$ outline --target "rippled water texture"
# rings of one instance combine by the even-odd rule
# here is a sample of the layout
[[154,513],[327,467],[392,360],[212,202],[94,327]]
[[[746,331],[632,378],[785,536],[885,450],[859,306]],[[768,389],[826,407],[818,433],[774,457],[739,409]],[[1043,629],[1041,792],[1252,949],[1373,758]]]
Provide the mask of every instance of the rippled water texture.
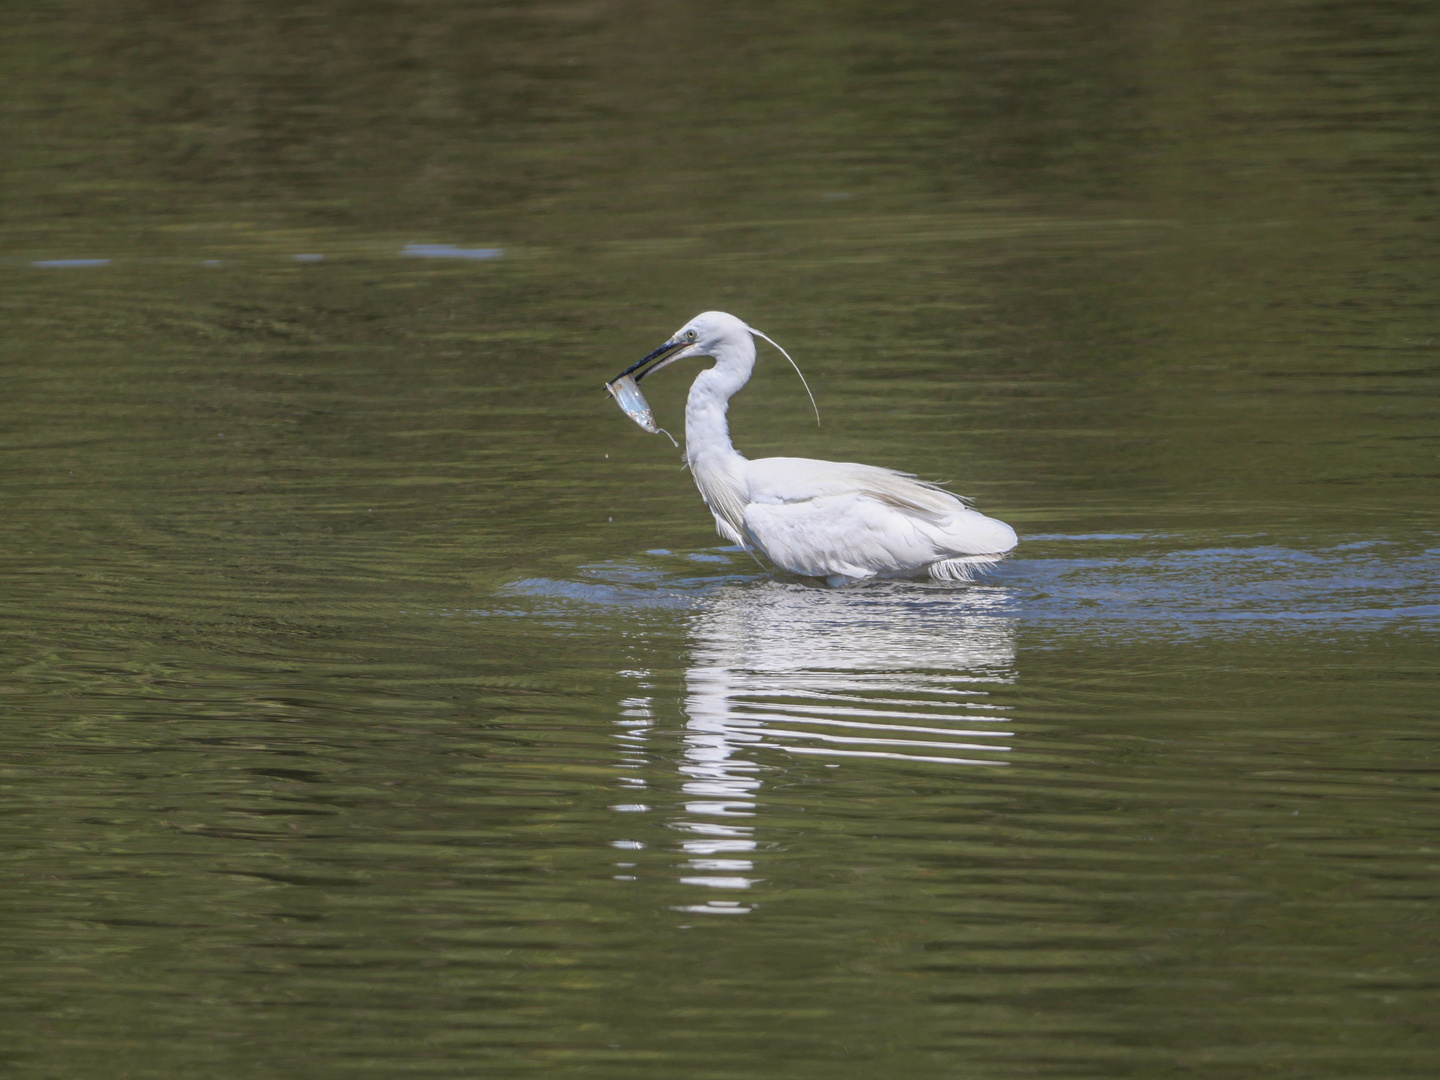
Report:
[[[599,4],[75,3],[17,9],[0,46],[0,1073],[29,1078],[312,1077],[1428,1077],[1440,1073],[1440,814],[1436,666],[1440,605],[1436,8],[1419,4]],[[601,384],[706,308],[729,309],[772,335],[804,366],[825,422],[817,428],[799,380],[769,347],[731,415],[742,450],[885,463],[948,482],[1022,535],[1015,557],[969,586],[887,582],[836,589],[774,574],[718,539],[674,448],[625,419]],[[658,424],[679,433],[691,366],[645,381]]]

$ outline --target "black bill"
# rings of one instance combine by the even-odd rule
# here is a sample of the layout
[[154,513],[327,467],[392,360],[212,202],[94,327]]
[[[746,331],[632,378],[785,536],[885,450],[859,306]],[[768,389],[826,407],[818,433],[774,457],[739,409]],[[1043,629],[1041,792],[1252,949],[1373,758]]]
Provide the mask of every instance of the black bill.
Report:
[[687,342],[671,340],[659,347],[626,369],[609,382],[614,383],[620,379],[633,374],[634,380],[637,384],[647,375],[663,366],[666,358],[684,346]]

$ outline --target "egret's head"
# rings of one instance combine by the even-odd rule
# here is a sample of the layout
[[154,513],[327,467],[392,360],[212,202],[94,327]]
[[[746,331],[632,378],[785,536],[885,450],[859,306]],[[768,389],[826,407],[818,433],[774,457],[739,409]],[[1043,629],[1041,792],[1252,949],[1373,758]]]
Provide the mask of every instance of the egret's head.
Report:
[[750,329],[743,321],[725,312],[711,311],[700,314],[687,323],[663,344],[626,370],[621,376],[632,374],[637,382],[678,360],[699,356],[719,357],[726,346],[748,348],[753,358],[753,346]]
[[735,316],[719,311],[709,311],[696,316],[672,336],[671,342],[683,342],[686,346],[681,356],[716,356],[722,346],[741,344],[753,347],[750,327]]
[[[755,356],[753,336],[761,337],[779,349],[799,375],[813,406],[814,398],[798,366],[785,350],[766,335],[726,312],[708,311],[694,317],[662,345],[622,372],[612,383],[632,373],[636,383],[678,360],[698,356],[714,357],[722,362],[716,366],[740,365],[740,384],[748,379]],[[817,423],[820,415],[816,406]]]

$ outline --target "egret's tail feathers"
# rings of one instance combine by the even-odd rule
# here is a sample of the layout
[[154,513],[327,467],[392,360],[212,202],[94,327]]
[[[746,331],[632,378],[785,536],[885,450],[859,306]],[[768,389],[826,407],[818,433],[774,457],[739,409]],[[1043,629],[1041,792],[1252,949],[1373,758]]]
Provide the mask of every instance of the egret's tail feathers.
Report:
[[1005,553],[993,554],[960,556],[932,563],[926,569],[933,580],[952,582],[972,582],[979,573],[1002,562],[1006,557]]

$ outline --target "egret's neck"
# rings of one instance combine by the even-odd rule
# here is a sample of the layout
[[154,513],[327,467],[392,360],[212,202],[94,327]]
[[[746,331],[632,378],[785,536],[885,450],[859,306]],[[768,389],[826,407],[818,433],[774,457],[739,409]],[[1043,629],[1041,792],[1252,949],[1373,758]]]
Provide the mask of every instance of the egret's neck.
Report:
[[744,510],[748,499],[744,477],[745,458],[732,446],[726,414],[729,400],[748,380],[755,360],[754,340],[746,333],[744,340],[717,351],[715,367],[699,373],[691,388],[686,405],[686,457],[690,470],[704,500],[714,514],[719,532],[732,542],[744,544]]
[[686,457],[692,471],[709,467],[725,467],[734,459],[744,460],[731,443],[727,417],[729,399],[745,385],[753,369],[755,354],[753,341],[747,334],[744,341],[720,351],[715,366],[700,373],[695,380],[688,395],[686,410]]

